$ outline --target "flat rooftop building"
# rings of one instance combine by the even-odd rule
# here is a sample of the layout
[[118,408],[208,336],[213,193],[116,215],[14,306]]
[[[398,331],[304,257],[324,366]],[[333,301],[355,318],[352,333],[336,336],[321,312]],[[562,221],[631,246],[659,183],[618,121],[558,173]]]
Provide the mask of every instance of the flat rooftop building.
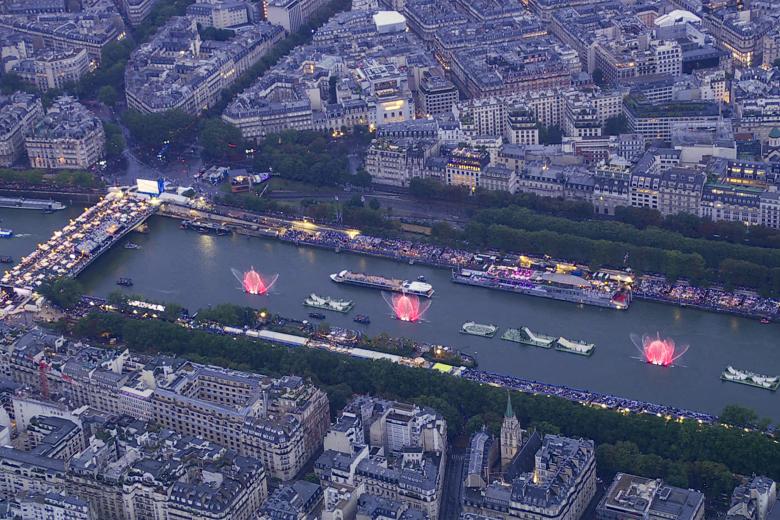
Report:
[[643,520],[702,520],[704,516],[704,496],[701,492],[669,486],[659,479],[654,480],[622,473],[618,473],[596,509],[596,520],[628,520],[632,519]]

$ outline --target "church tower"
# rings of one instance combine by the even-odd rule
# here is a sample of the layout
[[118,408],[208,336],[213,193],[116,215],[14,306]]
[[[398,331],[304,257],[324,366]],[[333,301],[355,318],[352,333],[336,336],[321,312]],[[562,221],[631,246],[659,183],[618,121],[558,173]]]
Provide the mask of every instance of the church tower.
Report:
[[521,427],[512,407],[510,394],[508,392],[507,397],[507,406],[501,430],[500,449],[501,447],[501,463],[502,471],[506,471],[521,446],[522,438]]

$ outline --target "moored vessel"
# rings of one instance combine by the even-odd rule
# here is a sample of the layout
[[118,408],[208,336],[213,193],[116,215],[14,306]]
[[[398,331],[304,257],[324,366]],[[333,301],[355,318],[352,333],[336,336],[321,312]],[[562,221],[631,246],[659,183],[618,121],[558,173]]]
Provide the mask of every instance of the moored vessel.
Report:
[[323,320],[326,318],[325,314],[317,312],[312,312],[307,315],[310,317],[310,318],[319,320]]
[[223,236],[229,234],[230,230],[226,226],[205,221],[191,220],[183,220],[180,226],[183,229],[196,231],[203,234],[214,234],[218,236]]
[[369,316],[361,314],[357,314],[353,319],[354,322],[367,325],[370,324],[370,320]]
[[14,263],[14,261],[13,257],[5,255],[1,256],[0,257],[0,263],[5,264],[10,264]]
[[496,334],[498,327],[491,324],[482,324],[471,321],[463,324],[460,333],[489,338],[492,338]]
[[452,282],[482,287],[576,303],[591,305],[621,310],[627,309],[631,300],[631,292],[628,287],[606,279],[594,280],[575,274],[527,268],[490,265],[484,270],[460,268],[452,271]]
[[347,270],[344,270],[330,275],[331,280],[337,283],[344,283],[353,285],[414,295],[429,298],[433,295],[434,291],[433,287],[428,283],[419,280],[415,281],[403,280],[376,275],[354,272]]
[[555,337],[545,335],[533,332],[527,327],[524,326],[520,328],[511,328],[506,330],[502,335],[502,339],[509,341],[542,348],[551,348],[556,339]]
[[595,348],[595,344],[577,340],[570,340],[560,336],[554,343],[555,349],[560,351],[584,356],[588,356],[592,355]]
[[722,373],[721,378],[723,380],[755,387],[772,391],[776,391],[780,385],[780,376],[766,376],[749,371],[736,369],[729,365]]
[[306,306],[319,309],[344,313],[348,312],[353,308],[354,304],[352,301],[320,296],[312,292],[302,303]]
[[120,286],[127,287],[133,286],[133,282],[131,278],[122,277],[117,280],[116,284]]

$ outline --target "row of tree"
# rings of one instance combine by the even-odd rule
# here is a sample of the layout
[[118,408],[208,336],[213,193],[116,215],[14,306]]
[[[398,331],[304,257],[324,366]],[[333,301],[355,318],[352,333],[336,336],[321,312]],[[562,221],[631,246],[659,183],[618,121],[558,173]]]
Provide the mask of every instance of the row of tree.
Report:
[[653,227],[641,229],[620,222],[591,220],[579,222],[564,218],[543,215],[523,207],[511,206],[503,209],[486,209],[478,212],[475,216],[476,221],[486,225],[501,224],[531,231],[539,231],[544,230],[576,235],[593,239],[607,238],[610,240],[640,246],[650,246],[670,250],[678,250],[685,253],[699,253],[705,261],[708,268],[717,268],[724,259],[734,259],[746,261],[772,268],[780,267],[780,250],[740,245],[710,240],[685,237],[679,233]]
[[[447,417],[449,434],[454,437],[472,431],[485,422],[496,428],[506,403],[506,391],[427,370],[409,368],[387,362],[368,361],[312,349],[288,349],[242,339],[235,339],[189,330],[170,323],[134,320],[118,315],[90,314],[78,322],[72,333],[98,341],[106,335],[122,340],[134,352],[156,353],[163,345],[166,352],[191,358],[195,360],[274,375],[295,374],[308,378],[328,392],[333,412],[341,408],[354,393],[365,393],[431,405]],[[524,425],[535,424],[542,430],[594,439],[598,447],[598,462],[602,476],[608,478],[616,471],[638,472],[650,476],[665,476],[675,483],[699,486],[715,497],[728,488],[726,473],[765,474],[775,479],[780,478],[780,445],[759,433],[718,426],[702,425],[692,421],[678,422],[648,415],[622,414],[609,410],[587,407],[561,399],[513,393],[512,400],[520,420]],[[634,445],[616,445],[624,440]]]
[[546,197],[541,197],[534,194],[524,193],[511,194],[507,192],[480,190],[473,194],[463,186],[447,186],[433,179],[423,179],[415,178],[410,183],[410,195],[425,200],[433,199],[467,204],[474,207],[500,208],[512,205],[525,207],[544,214],[564,217],[575,220],[586,220],[597,219],[621,222],[639,229],[655,227],[678,233],[688,238],[703,238],[708,240],[761,247],[780,248],[780,230],[770,228],[763,226],[746,226],[740,222],[715,221],[686,213],[664,216],[657,210],[648,208],[617,207],[614,217],[595,215],[592,204],[585,201]]
[[0,169],[0,184],[9,186],[13,185],[36,186],[49,186],[63,188],[71,187],[84,188],[94,188],[102,186],[101,182],[88,172],[77,170],[60,170],[49,173],[44,170],[34,169],[25,170],[5,169]]

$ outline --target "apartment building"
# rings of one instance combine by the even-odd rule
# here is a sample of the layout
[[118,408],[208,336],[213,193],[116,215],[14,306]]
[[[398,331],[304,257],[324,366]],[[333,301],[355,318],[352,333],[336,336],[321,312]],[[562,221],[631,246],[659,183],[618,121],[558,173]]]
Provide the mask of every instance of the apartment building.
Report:
[[32,168],[55,169],[88,169],[102,159],[105,153],[105,135],[101,120],[69,95],[56,98],[44,117],[35,127],[32,133],[25,138],[25,146]]

